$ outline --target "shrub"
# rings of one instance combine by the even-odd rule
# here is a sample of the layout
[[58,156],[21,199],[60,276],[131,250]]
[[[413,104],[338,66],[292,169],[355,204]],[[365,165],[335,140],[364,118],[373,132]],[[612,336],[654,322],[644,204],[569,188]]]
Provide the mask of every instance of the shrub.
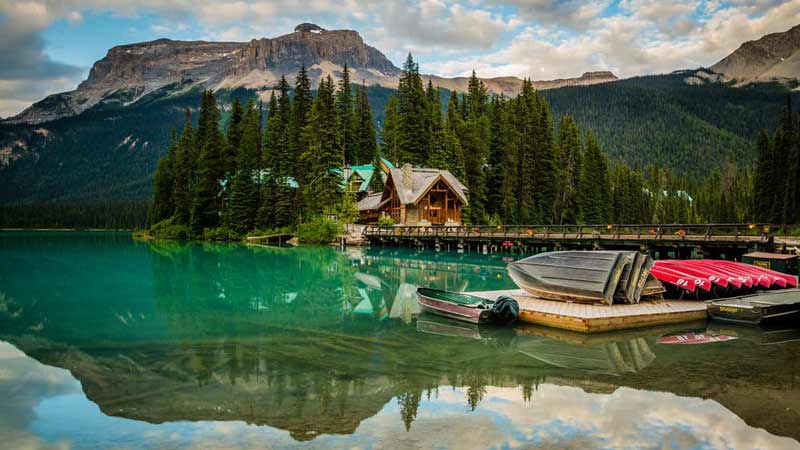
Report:
[[333,242],[343,231],[342,226],[336,222],[326,217],[317,217],[309,221],[298,225],[298,237],[301,243],[324,244]]
[[395,223],[394,219],[390,216],[383,216],[378,219],[378,226],[380,227],[387,228],[392,227],[396,224]]
[[150,228],[150,232],[154,238],[158,239],[177,240],[186,240],[190,238],[190,231],[189,226],[173,224],[171,219],[166,219],[155,224]]
[[251,231],[246,234],[246,237],[261,236],[266,236],[276,234],[294,234],[294,228],[290,226],[286,226],[282,227],[277,227],[257,229]]
[[217,228],[208,228],[204,229],[203,234],[203,239],[213,241],[237,241],[241,239],[241,235],[234,230],[226,227],[219,227]]

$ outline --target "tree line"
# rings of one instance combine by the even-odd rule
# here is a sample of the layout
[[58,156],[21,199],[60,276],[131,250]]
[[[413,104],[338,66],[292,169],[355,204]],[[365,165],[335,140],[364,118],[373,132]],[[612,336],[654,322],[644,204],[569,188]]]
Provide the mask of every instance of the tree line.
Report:
[[530,80],[524,80],[520,94],[513,98],[489,94],[487,87],[473,72],[466,93],[450,92],[446,107],[441,106],[441,92],[429,82],[424,86],[416,64],[410,54],[404,65],[397,92],[388,99],[380,135],[382,154],[396,164],[406,162],[449,170],[469,188],[469,205],[465,210],[465,221],[475,224],[688,223],[703,221],[745,221],[751,218],[751,172],[730,163],[700,179],[685,179],[663,164],[651,163],[644,167],[630,166],[620,159],[611,159],[590,130],[581,131],[575,119],[567,113],[554,120],[548,100],[534,88]]
[[[753,171],[724,161],[720,169],[698,179],[684,179],[665,166],[653,162],[645,167],[630,167],[620,159],[611,159],[590,130],[580,130],[575,119],[567,113],[554,120],[547,100],[526,79],[518,96],[492,95],[473,71],[466,93],[450,92],[446,106],[439,88],[422,81],[417,63],[408,55],[396,92],[387,99],[378,141],[365,85],[353,86],[346,66],[337,84],[329,75],[321,80],[314,94],[305,67],[298,72],[293,89],[283,77],[265,109],[251,99],[244,105],[235,97],[224,130],[221,126],[221,109],[210,91],[203,93],[196,128],[188,117],[181,133],[173,133],[169,153],[159,161],[154,180],[154,194],[148,220],[153,229],[177,228],[181,236],[240,235],[251,230],[293,226],[334,212],[347,221],[355,218],[355,198],[343,189],[340,167],[349,164],[379,163],[381,156],[399,166],[405,163],[449,170],[469,188],[469,204],[463,213],[466,224],[558,224],[739,222],[761,215],[753,209]],[[373,177],[372,191],[382,190],[381,177]],[[785,170],[796,170],[790,163]]]
[[798,210],[800,206],[800,123],[796,114],[793,110],[791,96],[787,95],[785,104],[780,119],[780,124],[772,135],[765,129],[760,132],[757,142],[758,157],[754,182],[755,212],[760,221],[787,224],[796,224],[800,218]]
[[346,66],[338,86],[329,75],[321,81],[314,96],[306,70],[303,66],[297,75],[294,88],[282,77],[278,86],[278,96],[272,91],[264,120],[263,106],[251,99],[244,105],[234,97],[225,131],[220,126],[220,108],[210,90],[203,94],[196,130],[188,116],[182,132],[174,134],[169,151],[159,162],[154,178],[154,195],[148,221],[156,229],[165,229],[192,237],[206,236],[210,233],[241,234],[252,230],[291,226],[330,213],[352,212],[355,208],[354,198],[341,191],[341,167],[345,164],[361,164],[376,161],[379,151],[365,85],[352,86]]

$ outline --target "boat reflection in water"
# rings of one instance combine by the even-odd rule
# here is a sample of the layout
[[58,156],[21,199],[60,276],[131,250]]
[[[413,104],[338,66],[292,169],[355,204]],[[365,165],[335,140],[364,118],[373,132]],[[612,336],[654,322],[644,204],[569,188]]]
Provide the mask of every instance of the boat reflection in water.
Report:
[[[800,347],[792,341],[760,346],[757,335],[692,347],[657,344],[661,336],[691,332],[721,333],[703,323],[594,336],[520,325],[510,328],[472,326],[418,314],[413,298],[416,284],[449,289],[491,290],[509,287],[502,261],[467,255],[418,254],[403,250],[338,253],[328,248],[267,249],[217,245],[161,245],[102,240],[85,243],[27,240],[24,245],[0,241],[0,250],[10,257],[0,262],[0,383],[0,441],[14,448],[59,446],[149,448],[280,448],[488,448],[495,447],[616,448],[797,448],[800,431]],[[104,264],[104,278],[89,276],[90,265]]]

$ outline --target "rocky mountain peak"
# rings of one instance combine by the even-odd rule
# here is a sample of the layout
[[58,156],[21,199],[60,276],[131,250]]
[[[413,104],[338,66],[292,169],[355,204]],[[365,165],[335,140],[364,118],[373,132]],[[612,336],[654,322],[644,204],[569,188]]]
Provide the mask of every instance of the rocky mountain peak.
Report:
[[[244,88],[253,91],[265,101],[283,76],[292,85],[300,68],[304,66],[314,87],[327,75],[339,80],[346,65],[354,82],[396,88],[401,71],[382,52],[364,42],[359,33],[353,30],[327,30],[313,23],[300,23],[292,33],[276,37],[253,39],[248,42],[226,42],[182,41],[163,39],[112,47],[91,69],[87,78],[73,91],[51,95],[8,121],[18,123],[41,123],[79,114],[99,104],[129,105],[156,91],[160,95],[171,95],[197,87],[215,90]],[[617,80],[611,72],[589,72],[578,78],[533,82],[537,90],[571,85],[593,84]],[[521,90],[522,80],[514,77],[484,79],[491,92],[515,95]],[[465,91],[469,80],[463,77],[446,78],[427,75],[423,77],[444,89]]]
[[745,42],[735,51],[709,68],[722,76],[727,80],[735,80],[738,86],[756,82],[767,82],[771,81],[788,82],[800,79],[800,25],[797,25],[784,32],[768,34],[759,39]]

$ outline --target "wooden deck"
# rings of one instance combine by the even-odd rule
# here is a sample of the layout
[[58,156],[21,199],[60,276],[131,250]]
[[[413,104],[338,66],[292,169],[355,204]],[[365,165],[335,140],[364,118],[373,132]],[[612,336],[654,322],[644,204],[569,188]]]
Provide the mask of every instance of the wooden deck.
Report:
[[400,226],[388,227],[368,226],[364,229],[363,236],[372,243],[382,245],[423,245],[496,246],[547,248],[653,248],[679,248],[691,250],[698,247],[717,252],[733,251],[737,253],[760,250],[773,251],[777,248],[772,230],[776,228],[765,224],[632,224],[628,225],[511,225],[489,226]]
[[261,236],[253,236],[247,237],[247,242],[253,244],[274,244],[281,245],[289,243],[295,236],[291,234],[285,233],[276,234]]
[[494,300],[500,295],[508,295],[516,299],[520,306],[520,321],[533,324],[586,333],[613,331],[702,320],[707,319],[707,305],[702,301],[672,301],[642,302],[637,304],[603,305],[592,305],[552,301],[535,298],[521,290],[511,290],[472,292],[468,294]]

